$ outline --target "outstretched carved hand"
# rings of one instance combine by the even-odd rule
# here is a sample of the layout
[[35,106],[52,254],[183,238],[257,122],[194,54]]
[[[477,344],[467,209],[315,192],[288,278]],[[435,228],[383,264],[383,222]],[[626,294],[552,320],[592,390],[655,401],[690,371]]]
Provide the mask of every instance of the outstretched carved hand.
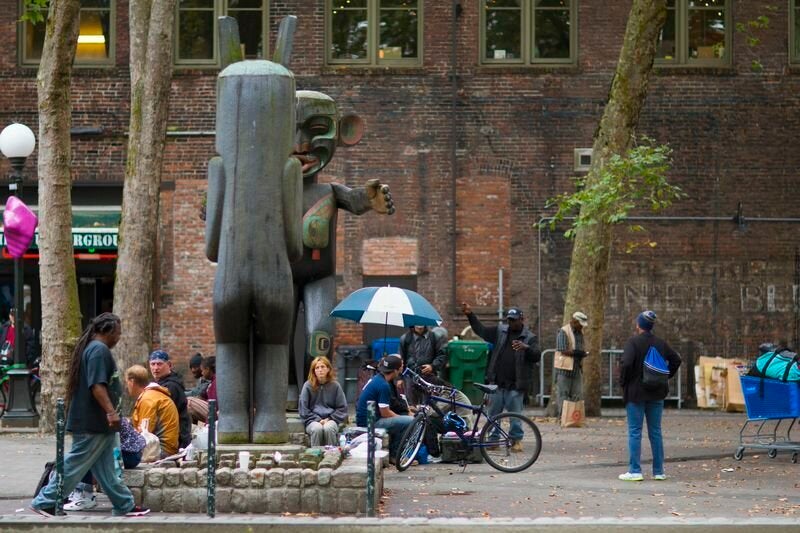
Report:
[[395,211],[391,195],[388,184],[381,184],[379,179],[371,179],[366,182],[365,187],[372,209],[378,213],[392,215]]

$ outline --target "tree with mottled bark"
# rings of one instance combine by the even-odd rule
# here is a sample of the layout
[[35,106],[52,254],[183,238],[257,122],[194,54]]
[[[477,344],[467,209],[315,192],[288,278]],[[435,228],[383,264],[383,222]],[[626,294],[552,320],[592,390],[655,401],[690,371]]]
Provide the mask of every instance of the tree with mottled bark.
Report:
[[153,303],[159,209],[159,193],[165,144],[172,70],[173,32],[176,0],[130,0],[130,56],[131,102],[128,147],[119,238],[119,251],[114,292],[114,310],[122,320],[122,337],[114,350],[123,368],[142,361],[152,347]]
[[[633,0],[626,27],[622,47],[605,109],[594,139],[592,164],[582,185],[601,193],[617,186],[609,167],[613,157],[624,158],[633,145],[640,114],[645,102],[659,34],[666,19],[666,0]],[[613,243],[614,226],[625,218],[614,213],[615,203],[580,203],[578,219],[583,215],[584,222],[575,226],[572,232],[574,239],[568,285],[565,301],[563,323],[567,324],[574,311],[581,310],[589,316],[589,326],[584,331],[586,340],[585,349],[590,355],[583,360],[585,409],[588,416],[599,416],[603,382],[601,354],[610,257]],[[547,413],[553,415],[556,411],[556,402],[551,401]]]
[[70,97],[72,68],[79,30],[80,0],[53,0],[49,6],[44,43],[37,78],[39,130],[38,173],[39,239],[39,270],[42,310],[42,359],[40,368],[42,383],[42,394],[39,430],[44,433],[55,432],[55,399],[64,397],[69,367],[77,340],[81,332],[80,311],[72,243],[71,184],[71,102]]

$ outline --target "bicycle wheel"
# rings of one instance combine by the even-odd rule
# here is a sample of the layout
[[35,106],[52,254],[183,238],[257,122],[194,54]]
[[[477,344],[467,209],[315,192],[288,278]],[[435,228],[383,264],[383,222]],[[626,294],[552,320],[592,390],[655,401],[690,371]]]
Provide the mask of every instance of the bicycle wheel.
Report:
[[409,467],[415,458],[420,447],[424,436],[427,423],[427,417],[421,413],[416,415],[412,423],[405,430],[400,440],[397,453],[397,457],[395,459],[397,471],[403,471]]
[[[520,472],[531,466],[537,459],[541,451],[542,443],[540,432],[534,422],[527,417],[516,413],[502,413],[487,421],[480,433],[481,454],[488,464],[498,470],[511,473]],[[511,435],[516,434],[519,430],[513,431],[518,424],[522,432],[522,439],[512,439]]]

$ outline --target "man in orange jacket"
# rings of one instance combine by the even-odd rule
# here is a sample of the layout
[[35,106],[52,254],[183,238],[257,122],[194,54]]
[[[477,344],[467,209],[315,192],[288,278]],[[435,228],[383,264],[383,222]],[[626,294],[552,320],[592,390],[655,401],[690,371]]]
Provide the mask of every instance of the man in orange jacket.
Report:
[[149,419],[148,430],[159,438],[161,445],[161,456],[165,457],[178,452],[179,418],[177,409],[170,396],[168,389],[154,382],[150,382],[148,370],[140,365],[135,365],[127,369],[125,374],[127,389],[130,396],[136,400],[132,416],[132,425],[139,431],[142,420]]

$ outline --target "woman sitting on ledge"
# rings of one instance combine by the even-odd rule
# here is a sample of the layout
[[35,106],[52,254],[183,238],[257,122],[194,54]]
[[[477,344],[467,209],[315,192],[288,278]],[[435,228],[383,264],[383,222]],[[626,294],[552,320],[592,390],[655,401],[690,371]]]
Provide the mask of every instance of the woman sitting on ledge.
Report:
[[305,431],[309,434],[311,446],[338,445],[337,437],[339,424],[343,422],[347,415],[347,403],[343,390],[335,378],[335,373],[328,358],[321,356],[315,358],[311,363],[307,381],[304,384],[299,399],[299,414],[305,424]]

